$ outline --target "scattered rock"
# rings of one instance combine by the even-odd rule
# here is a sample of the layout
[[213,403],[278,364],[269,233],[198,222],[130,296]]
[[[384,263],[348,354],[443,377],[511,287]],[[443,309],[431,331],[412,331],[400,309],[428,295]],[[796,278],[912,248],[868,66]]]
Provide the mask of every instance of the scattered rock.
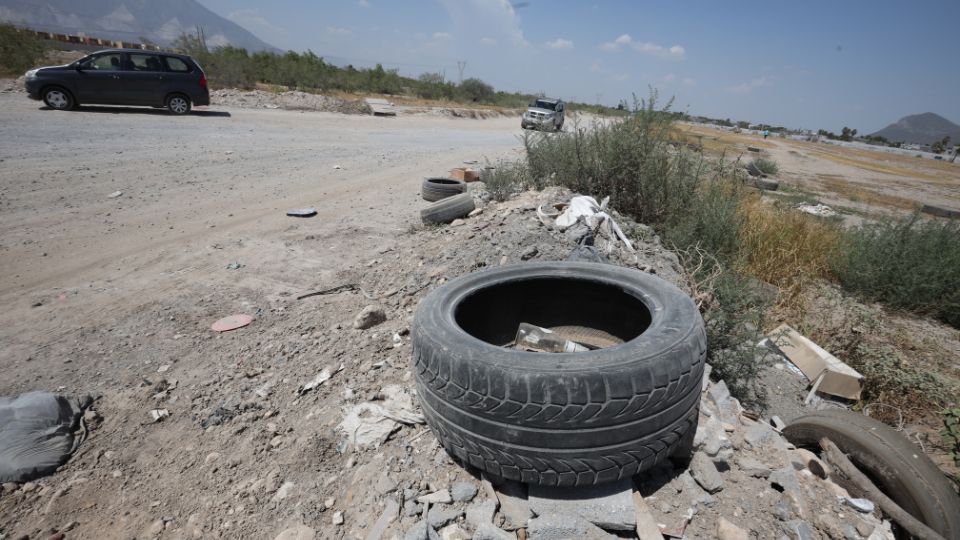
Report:
[[875,510],[875,505],[871,500],[860,498],[848,498],[843,499],[847,505],[861,513],[873,513]]
[[448,504],[452,502],[449,490],[445,489],[418,497],[416,500],[421,503],[438,504]]
[[374,524],[369,530],[365,536],[369,539],[374,540],[383,538],[386,530],[389,526],[397,517],[397,513],[399,509],[399,504],[392,498],[387,498],[384,510]]
[[466,521],[472,528],[477,529],[482,525],[492,523],[497,509],[497,502],[493,499],[480,502],[475,502],[469,505],[466,510]]
[[503,527],[507,530],[514,530],[526,527],[527,521],[533,516],[527,497],[527,489],[525,485],[509,480],[495,487],[496,495],[500,505],[501,512],[504,517],[504,522]]
[[344,525],[345,520],[343,511],[338,511],[333,514],[331,519],[331,523],[336,526]]
[[299,524],[284,530],[276,536],[274,540],[314,540],[316,537],[316,533],[314,529],[302,524]]
[[715,493],[723,489],[724,483],[721,476],[712,460],[705,454],[701,452],[696,452],[690,464],[690,471],[693,477],[700,486],[709,493]]
[[271,499],[272,502],[278,502],[283,500],[288,497],[295,486],[293,482],[288,481],[283,483],[280,487],[275,493]]
[[440,540],[439,536],[434,529],[429,526],[426,520],[421,520],[407,530],[404,536],[404,540]]
[[362,330],[367,329],[380,324],[387,320],[386,312],[381,307],[374,305],[368,305],[357,315],[354,321],[354,328]]
[[530,246],[521,251],[520,255],[520,259],[524,261],[529,260],[535,257],[539,252],[538,248],[535,246]]
[[578,516],[591,523],[604,529],[612,530],[633,531],[636,526],[636,514],[633,498],[633,484],[631,478],[622,481],[594,486],[580,487],[575,489],[546,487],[533,485],[529,486],[528,507],[537,515]]
[[453,482],[450,487],[450,493],[454,502],[469,502],[477,495],[478,490],[475,484],[468,482]]
[[717,521],[717,529],[716,533],[718,540],[749,540],[749,535],[746,531],[735,525],[723,517],[719,517]]
[[490,523],[485,523],[477,527],[473,536],[472,540],[518,540],[516,535],[505,531],[497,527]]
[[768,478],[771,473],[771,469],[759,461],[750,457],[742,456],[737,458],[736,462],[739,469],[744,473],[756,478]]
[[471,540],[471,535],[464,530],[457,524],[451,524],[438,531],[440,536],[441,540]]
[[427,520],[428,524],[435,529],[441,528],[463,516],[464,512],[460,510],[452,509],[442,509],[435,507],[431,507],[428,513]]

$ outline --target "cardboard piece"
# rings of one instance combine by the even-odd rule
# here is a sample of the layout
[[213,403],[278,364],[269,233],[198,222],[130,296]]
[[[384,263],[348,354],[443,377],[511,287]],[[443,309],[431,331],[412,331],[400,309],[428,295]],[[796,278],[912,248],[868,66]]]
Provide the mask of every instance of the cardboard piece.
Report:
[[479,172],[475,170],[461,167],[455,168],[450,171],[451,178],[467,182],[471,182],[478,181],[480,178]]
[[816,391],[853,400],[860,399],[862,375],[787,325],[782,325],[769,334],[771,345],[775,348],[799,369],[812,382],[816,381]]

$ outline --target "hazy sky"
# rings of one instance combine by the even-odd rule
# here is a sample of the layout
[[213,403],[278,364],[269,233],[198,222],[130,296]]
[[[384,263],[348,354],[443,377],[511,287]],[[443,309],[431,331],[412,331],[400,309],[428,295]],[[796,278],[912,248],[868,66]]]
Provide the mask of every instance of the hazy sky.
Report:
[[199,0],[208,8],[238,23],[276,47],[301,51],[308,49],[336,64],[371,65],[377,61],[406,75],[443,71],[449,79],[459,79],[457,61],[467,61],[465,77],[479,77],[499,89],[540,92],[570,100],[615,104],[634,93],[645,97],[651,85],[664,97],[676,96],[674,109],[704,115],[805,128],[838,130],[846,124],[868,134],[908,114],[931,111],[960,124],[960,28],[960,1],[895,2],[889,1],[689,1],[461,0],[348,0],[326,1],[284,0]]

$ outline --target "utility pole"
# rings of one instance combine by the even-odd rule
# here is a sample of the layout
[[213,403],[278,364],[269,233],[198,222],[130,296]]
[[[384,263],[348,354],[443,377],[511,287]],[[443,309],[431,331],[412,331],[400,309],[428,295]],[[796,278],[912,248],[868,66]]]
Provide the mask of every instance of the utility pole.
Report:
[[467,64],[467,61],[463,60],[465,61],[458,61],[457,64],[459,72],[459,81],[462,85],[464,72]]

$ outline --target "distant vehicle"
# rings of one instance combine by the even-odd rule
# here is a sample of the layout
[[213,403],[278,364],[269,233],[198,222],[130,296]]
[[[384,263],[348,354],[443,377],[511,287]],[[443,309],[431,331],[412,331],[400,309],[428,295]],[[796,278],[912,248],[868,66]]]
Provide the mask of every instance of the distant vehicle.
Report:
[[561,131],[564,121],[564,114],[565,106],[562,100],[551,98],[539,98],[530,105],[522,117],[521,125],[522,129],[528,129],[532,128],[541,129],[547,128],[556,131]]
[[138,50],[115,49],[96,52],[67,65],[39,68],[27,72],[25,85],[30,98],[42,101],[53,110],[69,110],[81,104],[133,105],[166,108],[175,115],[187,115],[194,105],[200,106],[209,105],[209,90],[204,72],[191,56]]

